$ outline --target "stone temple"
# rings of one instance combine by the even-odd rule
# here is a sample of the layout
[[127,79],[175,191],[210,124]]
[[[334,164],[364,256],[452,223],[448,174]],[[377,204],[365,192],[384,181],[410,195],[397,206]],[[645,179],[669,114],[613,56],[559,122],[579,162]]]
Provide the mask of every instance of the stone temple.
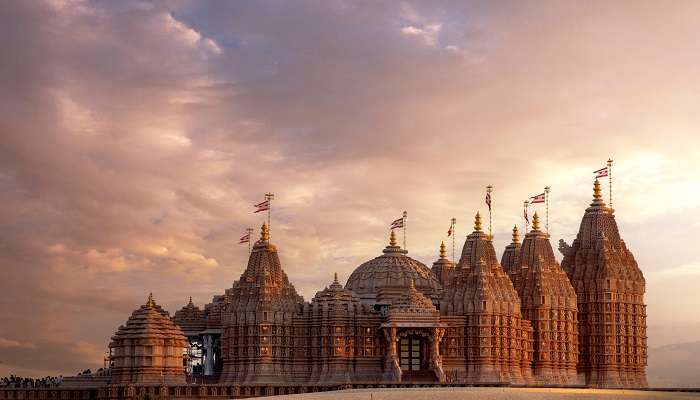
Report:
[[491,237],[482,230],[480,214],[476,215],[473,232],[467,236],[457,264],[447,259],[443,243],[432,269],[412,258],[397,243],[393,232],[381,254],[357,267],[343,286],[336,278],[308,302],[299,295],[281,265],[277,247],[270,242],[267,226],[263,224],[260,239],[253,245],[245,272],[231,286],[201,309],[190,302],[170,318],[150,297],[117,332],[111,341],[111,383],[182,382],[192,371],[206,383],[222,385],[265,384],[342,384],[414,382],[454,384],[510,384],[515,385],[617,387],[647,387],[645,369],[647,358],[644,276],[619,233],[613,210],[604,203],[596,180],[592,204],[585,211],[577,236],[571,245],[559,245],[564,255],[561,265],[555,258],[548,233],[541,231],[539,217],[535,214],[531,231],[525,234],[521,244],[517,227],[499,262]]

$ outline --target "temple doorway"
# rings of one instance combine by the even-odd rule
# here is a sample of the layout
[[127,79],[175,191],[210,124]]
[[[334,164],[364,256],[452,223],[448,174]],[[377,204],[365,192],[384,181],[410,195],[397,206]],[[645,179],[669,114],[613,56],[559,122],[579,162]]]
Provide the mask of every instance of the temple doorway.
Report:
[[426,356],[426,351],[425,338],[415,335],[409,335],[411,336],[402,337],[399,342],[399,354],[401,370],[404,371],[418,371],[427,369]]

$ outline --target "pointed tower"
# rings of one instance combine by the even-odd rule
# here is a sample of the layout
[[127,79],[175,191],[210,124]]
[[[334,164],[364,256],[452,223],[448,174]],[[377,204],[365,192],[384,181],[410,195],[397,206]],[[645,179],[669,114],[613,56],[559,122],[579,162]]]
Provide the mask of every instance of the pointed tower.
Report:
[[646,310],[644,302],[645,280],[632,254],[621,239],[612,209],[606,206],[601,196],[600,183],[595,179],[593,200],[583,216],[578,234],[562,261],[562,267],[568,276],[577,294],[579,317],[579,339],[580,343],[579,372],[585,374],[586,385],[601,387],[647,387],[645,368],[647,361]]
[[447,257],[446,252],[446,248],[444,242],[441,242],[440,249],[440,254],[438,259],[433,264],[431,270],[434,276],[437,278],[441,285],[445,286],[448,281],[450,275],[454,269],[454,263],[450,261]]
[[188,343],[180,328],[171,321],[167,313],[155,303],[152,294],[149,294],[147,302],[132,313],[125,325],[121,326],[114,335],[109,345],[110,351],[110,358],[113,363],[110,384],[185,384],[185,373],[183,365],[184,351],[187,347]]
[[191,296],[187,305],[175,312],[174,316],[171,318],[174,323],[180,327],[188,338],[198,336],[200,332],[206,329],[206,319],[203,311],[202,311],[196,306],[194,304]]
[[556,260],[547,234],[540,230],[539,215],[534,213],[532,230],[526,234],[521,247],[513,262],[511,277],[521,300],[521,309],[523,317],[531,321],[533,329],[533,371],[535,380],[538,384],[551,385],[567,385],[578,384],[577,374],[578,348],[577,311],[576,294],[566,275]]
[[[457,328],[448,330],[443,340],[446,344],[444,362],[445,370],[464,370],[464,374],[456,379],[465,383],[496,382],[519,384],[531,382],[530,349],[531,329],[528,322],[522,320],[520,309],[520,300],[510,280],[499,264],[490,237],[482,231],[480,214],[476,214],[474,232],[467,236],[459,263],[452,276],[446,290],[443,300],[440,304],[444,320]],[[457,316],[464,316],[464,330],[460,331]],[[455,344],[462,342],[463,348]]]
[[293,341],[292,322],[294,314],[304,301],[290,282],[280,263],[276,247],[270,243],[267,225],[262,224],[260,240],[255,243],[251,252],[246,270],[227,292],[229,301],[223,314],[224,330],[221,349],[225,355],[221,381],[228,383],[270,383],[283,381],[290,378]]
[[514,264],[516,257],[520,250],[521,246],[519,239],[519,232],[516,224],[512,231],[512,241],[505,249],[501,259],[501,264],[503,269],[506,274],[510,274]]

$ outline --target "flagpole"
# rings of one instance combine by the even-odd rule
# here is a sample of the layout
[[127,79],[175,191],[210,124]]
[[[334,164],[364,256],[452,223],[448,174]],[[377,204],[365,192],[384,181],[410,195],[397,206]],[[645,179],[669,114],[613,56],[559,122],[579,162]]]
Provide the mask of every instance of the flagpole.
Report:
[[612,195],[612,167],[613,161],[612,159],[608,159],[607,164],[608,169],[609,185],[609,206],[612,211],[613,206]]
[[265,194],[265,198],[268,202],[267,219],[268,219],[267,223],[268,227],[268,233],[269,231],[268,238],[268,243],[270,243],[271,233],[271,200],[274,199],[274,194],[270,192],[269,192]]
[[456,264],[455,257],[455,230],[456,218],[453,217],[451,220],[452,231],[451,236],[452,234],[452,258],[453,264]]
[[527,234],[529,225],[528,223],[527,214],[529,201],[527,200],[525,201],[524,202],[524,215],[525,227],[525,231]]
[[407,252],[406,243],[406,229],[407,211],[403,211],[403,216],[402,214],[403,220],[403,244],[404,252]]
[[489,184],[486,188],[487,193],[489,197],[489,202],[488,206],[489,210],[489,239],[493,240],[492,229],[492,214],[491,210],[492,206],[491,207],[492,200],[490,196],[493,190],[493,186]]
[[251,236],[254,231],[253,229],[249,227],[249,228],[245,229],[248,234],[248,254],[250,257],[251,251]]
[[548,209],[549,203],[549,198],[550,188],[551,187],[547,186],[544,189],[545,194],[546,212],[546,232],[548,236],[549,234],[549,207]]

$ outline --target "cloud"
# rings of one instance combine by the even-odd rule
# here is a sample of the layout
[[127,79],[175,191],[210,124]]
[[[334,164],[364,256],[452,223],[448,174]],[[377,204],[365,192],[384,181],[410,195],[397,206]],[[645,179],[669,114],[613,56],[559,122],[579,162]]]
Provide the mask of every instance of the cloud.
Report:
[[37,348],[35,347],[37,346],[32,343],[22,342],[16,340],[4,338],[5,337],[0,337],[0,348],[28,348],[32,349]]
[[423,27],[418,27],[409,25],[401,28],[401,32],[405,35],[418,37],[425,44],[431,46],[435,46],[437,42],[437,36],[440,32],[442,25],[440,24],[431,24]]
[[[699,102],[694,64],[697,2],[675,2],[673,7],[608,5],[547,2],[535,5],[475,3],[465,4],[306,2],[56,2],[7,2],[0,5],[1,53],[8,55],[0,73],[0,259],[4,274],[0,287],[7,301],[0,304],[0,337],[35,344],[35,348],[12,347],[2,362],[24,372],[70,371],[99,366],[111,334],[151,292],[171,313],[186,303],[189,294],[200,305],[232,284],[246,265],[247,247],[235,244],[247,227],[259,228],[263,218],[250,212],[263,193],[274,191],[272,236],[290,278],[307,300],[332,280],[333,271],[346,278],[358,264],[379,254],[387,240],[387,224],[407,209],[409,213],[408,247],[410,254],[428,264],[434,260],[451,218],[456,216],[458,239],[470,231],[474,212],[485,211],[483,188],[494,184],[494,231],[497,249],[506,246],[513,224],[521,224],[522,200],[551,185],[550,229],[554,239],[572,239],[591,196],[592,172],[613,156],[615,206],[622,233],[648,278],[649,322],[690,320],[692,309],[672,310],[673,296],[663,296],[663,271],[700,262],[693,251],[700,208],[697,193]],[[662,341],[684,340],[682,333]]]

